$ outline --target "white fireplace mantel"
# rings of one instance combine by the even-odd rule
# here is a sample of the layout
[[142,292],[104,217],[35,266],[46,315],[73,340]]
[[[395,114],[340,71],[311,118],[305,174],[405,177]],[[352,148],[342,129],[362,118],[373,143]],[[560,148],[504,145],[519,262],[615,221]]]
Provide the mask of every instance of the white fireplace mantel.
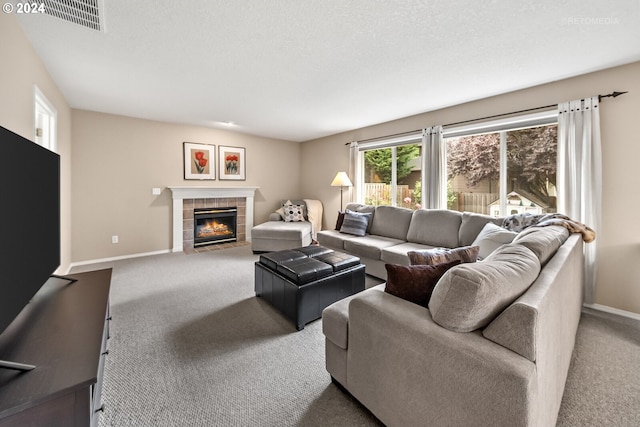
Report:
[[247,241],[251,241],[251,230],[253,226],[255,192],[259,187],[240,186],[236,187],[215,187],[193,186],[189,187],[183,186],[169,186],[168,188],[172,191],[173,205],[173,252],[183,252],[183,199],[226,198],[246,198],[246,208],[245,231]]

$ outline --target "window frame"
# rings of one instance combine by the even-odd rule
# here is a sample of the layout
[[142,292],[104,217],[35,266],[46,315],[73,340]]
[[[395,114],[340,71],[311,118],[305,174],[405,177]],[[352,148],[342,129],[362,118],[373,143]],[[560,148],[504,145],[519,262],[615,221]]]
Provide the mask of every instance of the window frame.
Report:
[[[558,123],[558,109],[548,108],[543,110],[500,117],[498,119],[478,121],[474,123],[443,125],[442,143],[445,144],[447,138],[460,137],[493,133],[500,133],[500,178],[499,182],[500,206],[500,211],[503,216],[507,208],[507,142],[506,134],[510,131],[535,127],[553,125]],[[392,194],[391,206],[397,206],[397,165],[396,148],[403,145],[420,144],[421,148],[421,163],[422,167],[421,174],[421,201],[426,200],[427,178],[426,170],[429,166],[426,162],[426,142],[423,136],[423,130],[406,133],[405,135],[379,139],[375,141],[361,143],[357,145],[358,154],[356,172],[357,181],[355,199],[359,203],[364,203],[364,187],[365,163],[364,152],[384,148],[392,148]],[[446,193],[447,181],[443,184]]]
[[[423,137],[422,132],[418,133],[411,133],[403,136],[383,139],[366,143],[358,144],[358,164],[359,164],[357,176],[358,184],[356,187],[356,201],[359,203],[364,203],[365,171],[365,152],[375,150],[387,148],[391,148],[392,152],[391,163],[392,161],[391,194],[391,206],[397,207],[397,148],[401,146],[410,145],[421,145],[421,153],[425,153],[425,143]],[[425,179],[424,164],[421,171],[421,182],[423,183]],[[422,184],[421,197],[422,201],[425,197],[425,188]],[[425,156],[421,155],[422,159]]]
[[496,133],[500,134],[500,167],[499,171],[500,175],[499,182],[500,214],[502,217],[507,216],[507,204],[508,184],[507,179],[508,175],[507,166],[507,133],[510,132],[529,128],[554,125],[558,125],[558,112],[556,108],[542,111],[489,121],[484,121],[480,123],[460,126],[451,126],[443,128],[443,143],[446,143],[447,138],[454,138]]
[[[38,144],[54,152],[57,152],[57,111],[53,105],[36,85],[34,85],[34,141]],[[40,116],[43,117],[43,127],[40,127]]]

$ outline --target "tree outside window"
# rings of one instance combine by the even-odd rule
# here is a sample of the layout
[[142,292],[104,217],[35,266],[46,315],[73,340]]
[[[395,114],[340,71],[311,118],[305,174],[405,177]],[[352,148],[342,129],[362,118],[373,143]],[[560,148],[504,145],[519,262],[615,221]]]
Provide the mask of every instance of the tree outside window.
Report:
[[[420,184],[421,172],[420,152],[421,148],[419,143],[394,147],[369,150],[364,152],[364,203],[374,205],[389,205],[413,208],[419,208],[420,187],[416,190],[416,184]],[[394,186],[396,195],[395,203],[393,203]],[[393,183],[394,170],[396,179]],[[395,162],[393,162],[395,150]]]
[[[556,211],[556,195],[555,191],[557,156],[557,124],[523,129],[447,139],[447,163],[449,183],[449,209],[502,216],[514,213],[543,213]],[[507,191],[507,212],[500,212],[500,144],[506,135]]]

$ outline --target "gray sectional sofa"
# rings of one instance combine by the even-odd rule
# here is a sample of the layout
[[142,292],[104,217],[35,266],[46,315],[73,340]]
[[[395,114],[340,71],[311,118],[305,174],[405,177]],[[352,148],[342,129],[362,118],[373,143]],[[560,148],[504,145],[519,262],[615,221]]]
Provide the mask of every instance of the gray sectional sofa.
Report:
[[[326,367],[333,380],[345,389],[387,426],[555,426],[569,367],[583,300],[583,242],[579,234],[570,234],[563,226],[529,228],[516,236],[512,243],[500,246],[482,261],[457,265],[449,270],[438,280],[427,308],[385,292],[385,283],[335,303],[324,310],[322,324],[326,347]],[[468,214],[433,211],[400,212],[395,218],[391,209],[378,207],[374,213],[389,224],[372,223],[370,234],[363,237],[340,236],[337,232],[324,232],[325,238],[318,238],[321,244],[335,248],[342,239],[342,250],[356,254],[371,262],[375,271],[386,262],[406,262],[404,249],[422,246],[443,246],[448,237],[452,246],[472,243],[490,218]],[[395,227],[408,230],[405,240],[390,230]]]
[[408,265],[409,261],[407,254],[410,251],[428,249],[436,247],[452,248],[471,245],[487,222],[492,222],[498,225],[502,223],[502,219],[472,213],[443,210],[416,210],[387,206],[373,206],[351,203],[346,206],[346,210],[362,213],[372,213],[372,219],[367,233],[364,237],[343,233],[338,230],[323,230],[318,233],[317,240],[320,245],[352,254],[361,258],[361,262],[366,265],[366,273],[379,278],[386,279],[385,263]]

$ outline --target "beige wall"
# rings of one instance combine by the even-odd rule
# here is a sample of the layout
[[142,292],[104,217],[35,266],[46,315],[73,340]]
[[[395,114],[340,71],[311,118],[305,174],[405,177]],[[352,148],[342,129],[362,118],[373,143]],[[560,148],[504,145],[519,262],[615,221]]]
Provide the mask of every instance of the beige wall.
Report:
[[[29,139],[34,140],[34,85],[36,85],[57,110],[58,129],[57,134],[57,151],[61,157],[61,265],[58,272],[67,272],[71,259],[71,171],[70,157],[71,145],[71,111],[66,101],[50,76],[20,27],[14,15],[0,13],[0,125]],[[19,184],[19,177],[16,182],[11,184]]]
[[603,152],[603,219],[601,228],[598,232],[599,257],[596,296],[596,303],[640,314],[640,228],[632,224],[640,210],[640,198],[636,196],[640,187],[640,173],[637,165],[640,160],[640,133],[637,128],[640,115],[640,62],[631,64],[514,92],[411,117],[303,143],[302,148],[302,192],[306,197],[322,199],[325,206],[324,227],[333,225],[340,205],[339,191],[328,185],[338,170],[348,170],[348,142],[410,131],[433,125],[450,123],[547,105],[569,100],[610,93],[615,90],[630,92],[615,99],[604,99],[601,104],[601,129]]
[[[323,201],[325,209],[324,226],[332,226],[340,203],[340,191],[328,185],[338,170],[348,170],[348,142],[419,129],[430,125],[450,123],[622,90],[631,92],[619,98],[604,100],[601,106],[601,120],[603,147],[603,225],[598,232],[599,258],[596,303],[640,313],[640,229],[630,224],[623,215],[631,215],[632,222],[640,208],[640,198],[635,196],[640,185],[637,163],[640,158],[640,143],[636,124],[640,109],[640,62],[402,119],[300,144],[273,140],[211,129],[154,122],[96,113],[71,110],[12,15],[0,14],[0,125],[29,138],[33,138],[33,85],[37,85],[58,111],[58,151],[61,156],[62,271],[73,262],[165,250],[171,247],[171,198],[166,185],[189,185],[194,182],[182,180],[182,141],[243,146],[247,148],[247,180],[243,182],[213,181],[211,185],[250,185],[261,186],[256,198],[255,222],[263,222],[281,199],[297,197],[317,198]],[[160,196],[151,196],[151,187],[160,187],[164,190]],[[120,244],[110,244],[113,233],[120,235]]]
[[[300,197],[300,144],[208,128],[158,122],[73,109],[72,139],[73,143],[73,205],[72,260],[76,262],[168,250],[172,247],[172,197],[168,186],[257,186],[254,221],[260,223],[268,219],[268,215],[276,209],[280,200]],[[196,181],[183,179],[183,145],[184,141],[208,144],[246,147],[246,181]],[[152,187],[161,187],[161,196],[152,196]],[[119,235],[119,243],[111,244],[111,235]]]

